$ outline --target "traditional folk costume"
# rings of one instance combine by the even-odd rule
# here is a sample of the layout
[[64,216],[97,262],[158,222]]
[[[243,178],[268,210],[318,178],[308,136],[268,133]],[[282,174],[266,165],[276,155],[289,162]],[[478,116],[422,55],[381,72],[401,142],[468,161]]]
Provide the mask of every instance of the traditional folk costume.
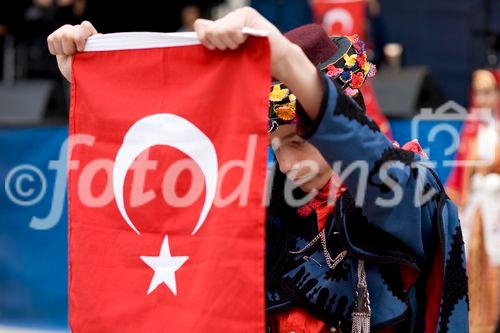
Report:
[[[340,173],[345,172],[350,165],[360,160],[368,165],[368,181],[363,193],[358,193],[358,185],[362,179],[359,169],[349,174],[341,183],[336,179],[332,179],[336,192],[333,206],[326,203],[332,194],[324,189],[307,205],[298,209],[288,206],[283,197],[282,191],[286,176],[276,171],[267,222],[266,259],[266,281],[268,332],[322,333],[331,332],[468,332],[467,281],[462,236],[456,209],[445,193],[439,180],[434,172],[422,165],[425,160],[420,154],[394,146],[373,121],[364,114],[362,95],[358,91],[366,78],[375,75],[375,67],[367,61],[363,43],[357,37],[342,37],[330,39],[319,26],[309,25],[285,34],[293,42],[299,45],[320,71],[324,92],[319,116],[314,122],[308,119],[293,95],[279,82],[272,86],[270,96],[270,131],[284,124],[297,124],[297,132],[318,149],[330,165],[341,161]],[[391,199],[395,194],[388,185],[388,177],[402,188],[402,198],[398,204],[387,207],[375,203],[376,198]],[[435,190],[430,200],[425,201],[417,194]],[[354,199],[360,194],[366,194],[359,206]],[[381,168],[385,168],[387,177],[382,178]]]
[[[469,118],[463,126],[459,149],[456,160],[463,161],[475,161],[478,165],[474,167],[457,167],[453,169],[447,184],[447,189],[454,200],[459,205],[468,261],[470,309],[470,331],[474,333],[487,333],[494,332],[500,318],[500,208],[499,204],[500,200],[500,122],[497,117],[496,126],[489,126],[478,121],[482,118],[480,114],[481,109],[475,109],[476,103],[472,100],[473,108]],[[486,89],[494,91],[498,89],[498,82],[490,71],[480,70],[475,73],[473,86],[483,86],[477,89]]]

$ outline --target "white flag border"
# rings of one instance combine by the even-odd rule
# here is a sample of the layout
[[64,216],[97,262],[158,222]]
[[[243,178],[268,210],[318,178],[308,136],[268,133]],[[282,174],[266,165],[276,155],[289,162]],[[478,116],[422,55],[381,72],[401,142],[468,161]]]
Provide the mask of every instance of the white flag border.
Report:
[[[165,33],[151,32],[121,32],[117,33],[102,34],[91,36],[87,41],[83,52],[124,50],[143,49],[170,47],[194,45],[201,44],[197,38],[196,33],[192,32]],[[245,34],[258,37],[268,37],[268,32],[245,27],[242,30]]]

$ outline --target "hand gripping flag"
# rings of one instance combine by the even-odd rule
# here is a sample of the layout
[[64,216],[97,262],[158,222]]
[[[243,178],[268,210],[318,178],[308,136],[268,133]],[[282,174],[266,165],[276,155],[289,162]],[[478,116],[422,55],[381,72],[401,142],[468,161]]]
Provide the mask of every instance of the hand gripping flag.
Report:
[[267,146],[267,98],[270,75],[269,46],[266,38],[251,37],[236,51],[211,51],[200,45],[191,34],[125,33],[93,37],[87,42],[86,51],[75,56],[72,69],[69,162],[69,286],[70,325],[74,333],[132,332],[137,333],[168,332],[264,332],[264,195]]

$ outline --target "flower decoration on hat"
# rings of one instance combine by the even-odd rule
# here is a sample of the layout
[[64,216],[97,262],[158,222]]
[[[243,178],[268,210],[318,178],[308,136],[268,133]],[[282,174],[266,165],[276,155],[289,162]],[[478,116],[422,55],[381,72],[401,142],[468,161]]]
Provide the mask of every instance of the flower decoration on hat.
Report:
[[360,39],[358,35],[353,35],[348,37],[347,37],[351,42],[357,54],[365,54],[366,50],[365,43]]
[[345,63],[345,67],[348,68],[352,68],[356,63],[357,56],[356,54],[350,55],[344,54],[343,59],[344,57]]
[[345,92],[348,96],[352,97],[356,96],[359,92],[359,90],[357,89],[352,89],[351,87],[347,87],[345,90]]
[[362,72],[358,72],[352,75],[352,79],[350,85],[351,88],[356,89],[360,88],[363,85],[364,81],[364,76]]
[[[335,49],[326,61],[319,64],[315,63],[319,69],[323,71],[330,79],[338,83],[348,96],[354,97],[359,94],[359,90],[363,85],[367,78],[373,77],[376,73],[376,67],[368,61],[364,42],[356,35],[351,36],[331,37],[326,36],[326,41],[335,44]],[[297,124],[297,101],[295,96],[282,83],[276,82],[272,84],[269,95],[269,132],[273,131],[279,126],[285,124]],[[322,43],[326,43],[323,38]]]
[[359,68],[363,68],[363,67],[367,62],[367,57],[365,53],[362,54],[358,55],[357,54],[356,62]]
[[370,67],[368,72],[367,75],[368,78],[372,78],[376,75],[377,71],[377,69],[375,65],[370,63]]
[[273,102],[279,102],[281,101],[288,96],[289,92],[289,90],[285,88],[281,88],[281,85],[279,84],[274,84],[272,88],[272,90],[269,94],[269,100]]
[[277,126],[285,124],[294,124],[297,122],[296,115],[296,96],[289,91],[282,83],[276,83],[272,85],[271,90],[269,94],[269,131],[274,130]]
[[362,67],[362,69],[365,75],[367,75],[369,73],[372,66],[372,64],[368,62],[365,62]]
[[[277,106],[275,106],[275,111],[278,118],[284,121],[292,121],[296,116],[296,110],[295,99],[294,102],[291,102],[285,105]],[[294,96],[293,93],[290,97]]]
[[340,74],[339,79],[344,83],[349,83],[352,79],[352,72],[349,70],[345,70]]
[[327,70],[326,74],[330,77],[333,78],[337,78],[343,71],[343,69],[335,67],[333,64],[331,64],[325,69]]
[[336,80],[348,95],[352,97],[357,95],[367,78],[371,78],[375,76],[376,72],[376,66],[367,60],[366,48],[364,43],[357,34],[352,36],[334,37],[331,40],[338,45],[342,53],[333,57],[330,62],[323,63],[321,67],[323,72],[332,79]]

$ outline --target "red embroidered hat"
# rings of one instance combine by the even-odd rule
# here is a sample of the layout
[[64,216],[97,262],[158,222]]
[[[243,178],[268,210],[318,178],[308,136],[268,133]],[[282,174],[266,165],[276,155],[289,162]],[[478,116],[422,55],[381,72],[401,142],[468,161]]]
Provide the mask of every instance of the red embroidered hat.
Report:
[[[373,77],[376,73],[376,67],[367,60],[365,45],[357,35],[349,36],[329,37],[321,26],[314,24],[308,24],[289,31],[285,35],[290,41],[300,46],[308,58],[314,65],[342,87],[349,96],[356,97],[360,94],[359,89],[368,77]],[[293,124],[297,122],[296,115],[296,98],[281,82],[273,82],[269,96],[269,133],[282,124]]]
[[312,63],[316,65],[324,63],[331,59],[341,47],[331,40],[322,27],[316,24],[308,24],[289,31],[283,35],[288,39],[288,40],[297,45],[302,49]]

